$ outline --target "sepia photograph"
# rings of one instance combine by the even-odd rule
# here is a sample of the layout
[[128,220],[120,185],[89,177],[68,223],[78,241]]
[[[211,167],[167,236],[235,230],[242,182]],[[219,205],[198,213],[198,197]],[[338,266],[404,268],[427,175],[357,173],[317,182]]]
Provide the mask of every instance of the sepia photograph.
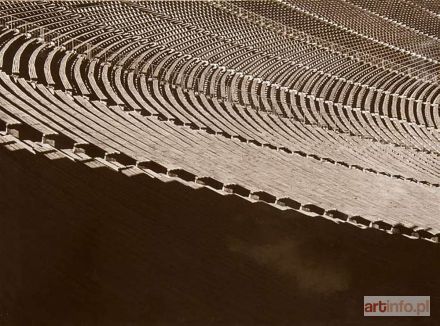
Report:
[[313,326],[440,325],[440,0],[0,0],[0,326],[126,325]]

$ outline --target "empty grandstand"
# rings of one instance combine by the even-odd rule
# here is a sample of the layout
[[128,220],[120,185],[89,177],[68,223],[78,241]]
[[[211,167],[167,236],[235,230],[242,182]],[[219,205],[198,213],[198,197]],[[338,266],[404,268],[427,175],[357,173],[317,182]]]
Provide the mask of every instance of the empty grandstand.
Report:
[[[48,166],[62,159],[73,176],[102,168],[128,180],[134,179],[141,189],[153,181],[161,183],[178,182],[190,193],[196,189],[208,189],[218,201],[244,199],[249,203],[263,203],[275,214],[291,212],[326,225],[330,222],[345,232],[378,232],[394,241],[409,241],[416,246],[421,242],[433,246],[440,241],[440,17],[438,1],[418,0],[369,1],[345,0],[159,1],[105,1],[89,0],[67,1],[0,1],[0,162],[13,158],[16,152],[27,152],[19,159],[38,162],[44,157]],[[146,204],[132,204],[129,209],[136,211]],[[15,188],[12,180],[7,189]]]

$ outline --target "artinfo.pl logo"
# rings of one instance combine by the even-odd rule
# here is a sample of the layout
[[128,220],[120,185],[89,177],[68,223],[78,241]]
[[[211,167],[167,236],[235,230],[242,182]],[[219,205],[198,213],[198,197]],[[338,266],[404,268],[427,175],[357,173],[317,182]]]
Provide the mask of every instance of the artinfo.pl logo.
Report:
[[364,316],[430,316],[430,296],[364,296]]

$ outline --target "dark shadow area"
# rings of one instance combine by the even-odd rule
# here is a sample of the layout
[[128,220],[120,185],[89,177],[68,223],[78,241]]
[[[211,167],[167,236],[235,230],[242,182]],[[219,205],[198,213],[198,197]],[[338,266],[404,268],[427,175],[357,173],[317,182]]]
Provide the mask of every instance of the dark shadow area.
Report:
[[[0,148],[0,324],[25,325],[101,324],[204,324],[330,325],[439,325],[440,280],[439,276],[440,246],[420,240],[412,240],[375,230],[362,230],[347,224],[338,224],[319,218],[311,218],[292,211],[281,211],[265,204],[252,204],[234,195],[222,196],[206,188],[195,190],[176,182],[164,183],[146,176],[130,178],[107,169],[93,169],[66,159],[52,160],[24,151],[10,152]],[[363,317],[363,295],[431,295],[431,317]]]

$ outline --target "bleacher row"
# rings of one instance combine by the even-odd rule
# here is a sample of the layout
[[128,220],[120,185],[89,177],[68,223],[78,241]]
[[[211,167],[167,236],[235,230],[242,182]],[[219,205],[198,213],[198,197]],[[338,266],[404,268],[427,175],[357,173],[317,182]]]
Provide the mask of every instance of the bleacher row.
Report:
[[[371,12],[395,23],[406,27],[424,35],[428,35],[438,40],[439,31],[437,21],[434,13],[427,8],[422,7],[411,1],[397,0],[392,0],[384,2],[369,0],[346,0],[361,8]],[[391,10],[397,6],[402,6],[403,10]]]
[[[338,0],[334,3],[330,2],[331,7],[337,10],[328,10],[327,2],[287,1],[262,1],[257,5],[251,1],[240,2],[240,6],[258,13],[275,21],[279,21],[288,26],[294,26],[310,34],[315,35],[327,40],[336,40],[346,48],[355,50],[359,52],[363,51],[381,58],[385,61],[390,61],[401,68],[403,72],[413,69],[435,73],[439,66],[434,53],[427,54],[423,51],[415,52],[404,47],[406,45],[399,42],[401,35],[408,34],[408,31],[400,26],[396,27],[392,24],[385,24],[388,26],[373,26],[378,22],[368,22],[373,19],[363,12],[362,20],[370,24],[364,24],[369,28],[370,34],[365,34],[363,29],[354,21],[346,21],[344,17],[360,17],[361,13],[342,1]],[[427,37],[423,37],[417,33],[411,32],[414,39],[413,44],[421,43],[420,48],[424,49],[434,39]],[[394,38],[388,42],[378,38],[371,31],[380,30],[384,27]],[[327,12],[329,14],[323,17],[323,12]],[[417,36],[422,39],[417,41]],[[381,18],[381,22],[386,21]]]
[[[119,1],[44,1],[18,2],[0,1],[0,15],[6,23],[0,32],[0,126],[4,132],[33,151],[51,151],[80,162],[97,161],[119,171],[145,173],[163,180],[176,178],[193,187],[207,186],[223,194],[235,193],[252,201],[261,200],[277,207],[288,207],[331,219],[437,241],[440,228],[439,156],[440,150],[439,117],[440,88],[435,81],[387,68],[274,30],[228,9],[227,4],[216,1],[151,1],[141,2]],[[431,60],[415,57],[404,49],[418,50],[417,44],[430,36],[405,28],[408,44],[394,43],[403,51],[392,50],[386,44],[379,56],[397,55],[392,60],[404,62],[419,62],[423,70],[435,71],[437,46],[426,48],[422,56],[432,56]],[[313,15],[313,28],[340,32],[340,28],[321,21],[326,9],[318,4],[304,12],[293,9],[292,14],[306,32]],[[358,26],[358,22],[344,22],[340,16],[331,18],[353,29],[362,27],[362,34],[373,33],[378,19],[385,27],[395,23],[341,0],[338,5],[364,15],[367,26]],[[241,1],[242,9],[265,15],[272,15],[284,7],[278,1]],[[340,41],[351,39],[366,51],[375,51],[376,41],[364,37],[356,38],[346,31]],[[289,14],[269,18],[290,22]],[[304,1],[289,1],[296,6],[306,6]],[[400,32],[398,25],[392,27]]]

